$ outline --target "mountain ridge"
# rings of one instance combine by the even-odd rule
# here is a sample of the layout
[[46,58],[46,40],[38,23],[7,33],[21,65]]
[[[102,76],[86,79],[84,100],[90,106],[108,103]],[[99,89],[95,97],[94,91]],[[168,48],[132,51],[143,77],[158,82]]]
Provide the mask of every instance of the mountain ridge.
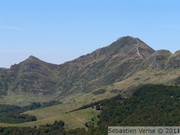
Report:
[[[28,102],[32,102],[32,100],[42,101],[58,99],[59,101],[63,97],[67,97],[78,93],[82,93],[86,94],[98,89],[105,88],[109,89],[113,89],[114,85],[115,84],[124,82],[128,83],[127,87],[131,87],[134,85],[139,85],[143,83],[155,83],[162,82],[160,83],[168,82],[173,84],[174,81],[178,83],[178,78],[180,75],[178,72],[180,68],[180,50],[173,54],[167,50],[160,50],[156,51],[149,46],[138,38],[134,38],[130,36],[126,36],[118,39],[114,42],[106,47],[100,48],[96,50],[91,53],[81,56],[78,58],[64,63],[59,65],[45,62],[39,59],[34,56],[31,56],[18,64],[13,65],[8,69],[0,68],[0,77],[1,97],[4,97],[0,102],[5,102],[10,103],[10,99],[16,103]],[[137,75],[143,73],[140,77],[142,78],[146,78],[145,74],[151,74],[152,78],[146,81],[137,81]],[[164,82],[160,80],[157,82],[155,82],[165,74],[166,74],[170,77]],[[22,100],[22,95],[24,98],[30,94],[32,96]],[[122,86],[116,88],[120,89],[127,88]],[[132,82],[130,85],[128,82],[130,79]],[[159,74],[156,76],[152,75],[154,74]],[[19,93],[19,97],[15,97],[18,95]],[[157,72],[162,72],[161,74]]]

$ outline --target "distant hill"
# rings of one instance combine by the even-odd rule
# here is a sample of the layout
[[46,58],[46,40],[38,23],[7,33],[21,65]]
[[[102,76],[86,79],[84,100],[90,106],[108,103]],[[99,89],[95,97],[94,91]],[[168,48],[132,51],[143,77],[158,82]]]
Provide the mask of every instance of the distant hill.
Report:
[[14,104],[23,105],[28,104],[32,102],[43,102],[51,100],[59,100],[79,94],[81,95],[85,94],[90,93],[99,89],[104,89],[108,91],[114,89],[118,89],[122,90],[138,86],[143,84],[154,83],[158,84],[159,83],[175,85],[180,85],[179,81],[180,75],[180,50],[173,54],[167,50],[160,50],[156,51],[150,47],[145,43],[138,38],[128,36],[120,38],[108,46],[103,48],[98,49],[91,53],[80,57],[74,60],[65,63],[60,65],[53,64],[42,61],[35,57],[31,56],[24,61],[18,64],[13,65],[8,69],[0,68],[0,97],[1,95],[0,103]]

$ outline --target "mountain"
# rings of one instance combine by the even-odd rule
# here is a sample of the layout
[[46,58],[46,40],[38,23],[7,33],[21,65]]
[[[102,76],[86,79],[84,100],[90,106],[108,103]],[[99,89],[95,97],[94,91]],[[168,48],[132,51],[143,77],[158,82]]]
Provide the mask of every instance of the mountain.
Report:
[[[47,64],[49,63],[44,62],[33,56],[30,56],[28,59],[22,62],[17,65],[11,66],[10,70],[15,73],[14,87],[13,85],[12,90],[12,91],[21,90],[24,92],[31,92],[35,93],[40,92],[37,94],[41,94],[41,90],[43,94],[52,94],[56,89],[55,85],[51,85],[51,83],[53,83],[55,84],[58,79],[54,71],[53,70],[56,66],[52,64]],[[58,69],[58,66],[57,67]]]
[[[79,90],[81,90],[84,92],[88,92],[92,91],[92,90],[105,85],[109,85],[115,82],[115,81],[122,80],[133,73],[136,69],[139,62],[141,62],[148,57],[155,51],[140,40],[130,37],[122,37],[115,42],[108,46],[97,50],[91,53],[81,57],[73,61],[60,65],[60,78],[61,86],[63,87],[64,93],[68,93],[75,92]],[[69,86],[65,86],[63,85],[68,85]]]
[[[8,69],[0,68],[0,94],[1,96],[0,103],[20,104],[24,105],[33,102],[44,102],[50,100],[61,100],[68,97],[73,97],[73,95],[80,95],[91,94],[92,101],[96,95],[92,95],[93,91],[100,89],[104,89],[109,92],[109,90],[114,89],[119,89],[121,90],[137,86],[142,84],[153,83],[166,83],[179,85],[180,69],[180,50],[173,54],[167,50],[160,50],[156,51],[150,47],[145,43],[138,38],[128,36],[120,38],[108,46],[103,48],[98,49],[91,53],[80,57],[74,60],[65,63],[60,65],[53,64],[42,61],[35,57],[31,56],[24,61],[18,64],[13,65]],[[106,97],[101,96],[102,99]]]

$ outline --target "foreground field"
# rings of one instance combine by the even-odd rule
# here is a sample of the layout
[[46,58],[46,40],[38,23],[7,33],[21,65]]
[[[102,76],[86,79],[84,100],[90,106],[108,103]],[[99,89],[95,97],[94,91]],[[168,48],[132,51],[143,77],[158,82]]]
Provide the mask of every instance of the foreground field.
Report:
[[91,121],[92,117],[94,120],[94,124],[96,125],[98,120],[97,115],[101,112],[99,111],[98,111],[94,108],[90,108],[76,111],[72,112],[68,112],[80,107],[81,106],[76,103],[68,103],[64,104],[61,104],[49,107],[25,112],[26,114],[30,114],[35,116],[37,117],[37,121],[32,122],[28,122],[19,124],[9,124],[1,123],[0,126],[4,126],[7,127],[11,126],[23,127],[30,127],[39,126],[47,124],[51,124],[55,122],[53,121],[59,120],[63,120],[66,124],[66,128],[69,129],[73,129],[78,128],[85,127],[85,123]]

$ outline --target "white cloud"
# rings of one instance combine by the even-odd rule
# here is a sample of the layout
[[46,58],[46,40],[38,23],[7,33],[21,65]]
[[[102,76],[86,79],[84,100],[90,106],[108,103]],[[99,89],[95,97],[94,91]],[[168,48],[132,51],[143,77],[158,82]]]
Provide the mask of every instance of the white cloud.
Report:
[[24,53],[28,54],[29,53],[47,53],[54,52],[58,52],[58,50],[54,48],[50,48],[38,49],[20,49],[18,48],[14,49],[16,48],[10,49],[1,49],[0,47],[0,53],[10,53],[14,54],[19,53]]
[[15,30],[22,31],[26,31],[26,29],[20,27],[10,26],[0,25],[0,29],[6,29]]

